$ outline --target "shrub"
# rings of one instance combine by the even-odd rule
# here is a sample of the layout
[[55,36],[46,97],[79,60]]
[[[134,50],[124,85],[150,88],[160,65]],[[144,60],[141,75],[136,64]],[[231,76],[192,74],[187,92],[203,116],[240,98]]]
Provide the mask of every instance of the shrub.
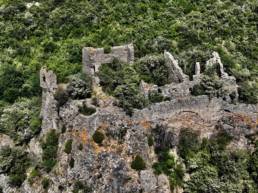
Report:
[[41,175],[39,170],[37,169],[39,168],[33,168],[29,175],[29,176],[28,180],[30,184],[34,184],[33,183],[35,179],[36,178],[40,176]]
[[14,62],[9,61],[5,61],[0,67],[0,82],[5,83],[0,85],[0,96],[1,100],[4,100],[8,102],[13,103],[17,98],[22,96],[21,93],[20,89],[24,83],[26,78],[25,79],[24,73],[22,70],[17,68],[15,64],[12,63]]
[[26,171],[27,169],[30,165],[30,160],[26,151],[25,153],[22,149],[18,148],[3,147],[0,151],[0,160],[1,160],[0,164],[0,168],[1,172],[7,174],[9,177],[9,183],[11,186],[20,187],[26,178]]
[[67,129],[65,125],[62,125],[61,132],[62,134],[65,133]]
[[223,131],[219,131],[217,135],[213,138],[211,139],[211,143],[214,144],[214,143],[221,149],[225,149],[228,144],[232,141],[233,137],[228,134],[227,132],[222,130]]
[[0,118],[5,108],[8,104],[8,103],[2,100],[0,100]]
[[75,161],[74,158],[71,158],[69,162],[70,169],[71,168],[75,167],[74,166]]
[[81,142],[78,147],[78,148],[81,152],[83,149],[83,144]]
[[117,60],[113,60],[113,62],[109,64],[102,64],[100,68],[99,69],[98,76],[100,79],[100,84],[103,88],[103,90],[109,94],[113,94],[113,92],[117,86],[121,85],[125,81],[124,76],[123,70],[124,66]]
[[134,159],[131,164],[131,168],[138,171],[143,170],[146,168],[146,167],[145,163],[142,157],[138,155],[134,158]]
[[33,133],[34,134],[39,134],[41,130],[41,122],[42,124],[40,117],[39,119],[39,115],[33,117],[32,118],[30,122],[30,129]]
[[154,141],[152,136],[148,136],[148,144],[150,147],[154,145]]
[[84,74],[78,74],[74,75],[69,78],[69,82],[67,88],[67,92],[69,96],[73,99],[83,99],[91,97],[92,88],[91,87],[92,81],[90,77],[88,75]]
[[254,84],[256,83],[251,83],[247,81],[248,82],[242,82],[244,83],[240,84],[239,91],[239,99],[243,102],[247,103],[254,104],[258,103],[258,83]]
[[160,174],[163,173],[169,177],[169,181],[170,183],[171,189],[173,189],[178,186],[182,186],[183,184],[184,173],[185,173],[184,169],[182,165],[183,164],[178,163],[175,159],[169,152],[169,150],[163,150],[165,151],[158,152],[158,162],[154,163],[153,166],[154,170],[156,174]]
[[182,129],[181,130],[179,136],[178,151],[179,155],[183,158],[185,159],[190,156],[191,156],[199,149],[200,145],[199,139],[198,138],[198,134],[190,129],[186,128]]
[[106,54],[111,53],[111,47],[109,46],[105,46],[104,49],[104,53]]
[[73,140],[72,139],[68,139],[70,140],[66,141],[64,151],[65,153],[70,154],[72,150],[72,144]]
[[49,188],[50,184],[50,180],[47,178],[43,178],[42,182],[41,182],[43,189],[47,190]]
[[92,137],[95,143],[100,144],[98,145],[102,144],[103,140],[105,139],[105,135],[100,131],[95,131],[95,132]]
[[252,152],[251,157],[249,163],[248,170],[251,176],[254,180],[257,185],[257,189],[258,187],[258,140],[257,140],[255,145],[255,149],[253,153]]
[[80,181],[76,181],[74,185],[73,193],[78,193],[80,190],[84,193],[89,193],[93,190],[91,188],[86,185],[85,185]]
[[151,103],[158,103],[164,101],[164,96],[160,93],[157,91],[153,91],[149,93],[148,98]]
[[96,111],[96,109],[92,107],[88,107],[84,102],[83,105],[79,107],[79,112],[84,115],[87,116],[89,116],[95,113]]
[[57,106],[58,104],[58,108],[59,108],[66,104],[69,99],[69,95],[67,91],[64,89],[60,87],[59,87],[56,92],[55,95],[56,96],[54,96],[58,103]]
[[44,168],[47,172],[50,172],[55,165],[57,161],[56,159],[57,155],[58,147],[58,142],[59,136],[56,132],[55,130],[51,130],[46,134],[45,141],[41,144],[43,151],[42,160],[42,164]]
[[208,76],[206,75],[202,77],[200,84],[194,86],[191,91],[191,94],[195,96],[202,95],[207,95],[211,97],[220,97],[224,96],[224,93],[222,89],[223,87],[223,82],[216,76]]
[[140,109],[144,108],[147,104],[148,102],[143,95],[139,92],[138,87],[136,89],[135,85],[120,85],[122,86],[118,86],[114,92],[114,96],[116,96],[119,100],[119,104],[117,105],[124,109],[127,114],[131,116],[133,113],[133,108]]
[[40,107],[39,106],[39,102],[38,98],[27,99],[25,98],[21,98],[15,103],[9,106],[6,106],[2,113],[0,117],[0,132],[10,136],[17,144],[26,143],[28,143],[35,135],[39,133],[41,126],[41,121],[39,118]]
[[169,72],[165,64],[165,61],[163,56],[161,55],[157,55],[159,56],[146,56],[135,63],[135,68],[136,70],[139,74],[141,79],[148,83],[152,83],[157,85],[162,86],[169,83],[168,78],[168,72]]

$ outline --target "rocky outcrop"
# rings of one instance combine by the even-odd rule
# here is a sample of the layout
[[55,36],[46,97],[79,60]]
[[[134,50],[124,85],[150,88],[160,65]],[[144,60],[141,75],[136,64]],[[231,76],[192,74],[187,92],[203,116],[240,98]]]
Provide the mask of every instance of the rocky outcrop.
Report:
[[157,187],[157,178],[154,174],[152,170],[144,170],[140,172],[140,178],[141,184],[143,188],[143,193],[156,193]]
[[[59,140],[57,162],[51,173],[42,173],[42,175],[50,180],[48,192],[53,193],[61,192],[66,193],[74,192],[76,182],[80,182],[90,193],[170,193],[171,191],[168,177],[164,174],[158,175],[154,172],[152,165],[159,160],[153,149],[177,148],[178,142],[178,136],[182,128],[189,128],[200,133],[200,137],[208,138],[221,130],[227,132],[233,139],[231,146],[237,145],[242,148],[249,146],[245,137],[251,137],[257,133],[258,105],[233,104],[222,98],[212,98],[206,95],[198,96],[191,96],[191,90],[195,85],[200,83],[201,75],[200,63],[196,63],[196,73],[193,81],[190,81],[188,76],[184,74],[178,63],[170,53],[166,52],[164,54],[167,66],[170,72],[171,84],[159,87],[155,85],[148,84],[142,81],[140,87],[142,94],[148,97],[149,92],[158,91],[170,100],[154,104],[140,110],[135,110],[132,116],[128,116],[123,110],[112,103],[108,105],[96,105],[92,99],[78,99],[80,95],[87,96],[84,92],[84,85],[80,83],[73,86],[80,90],[73,93],[71,98],[59,107],[55,98],[58,88],[56,74],[43,68],[40,72],[40,85],[42,89],[42,107],[41,111],[42,123],[42,135],[52,129],[57,129],[62,125],[65,129],[59,132]],[[110,62],[115,56],[127,63],[133,61],[133,47],[128,45],[120,47],[113,47],[110,54],[105,54],[103,49],[84,48],[84,68],[93,76],[103,62]],[[20,189],[14,189],[8,186],[8,177],[0,174],[0,184],[7,193],[11,192],[42,193],[46,191],[42,187],[40,180],[32,185],[26,180]],[[236,87],[235,79],[225,73],[220,59],[215,52],[212,59],[207,62],[208,67],[219,63],[222,81],[227,82],[228,90],[233,91]],[[38,138],[34,138],[28,145],[28,150],[34,159],[40,160],[41,151]],[[136,155],[140,156],[146,165],[142,171],[136,171],[131,166],[132,162]],[[81,114],[79,109],[84,104],[95,108],[96,112],[90,115]],[[98,131],[104,135],[102,143],[95,142],[93,136]],[[72,140],[70,154],[64,151],[67,140]],[[4,136],[0,136],[7,144],[13,145],[10,140]],[[104,104],[107,99],[104,97],[100,99]],[[179,187],[175,192],[183,192]],[[149,139],[153,139],[152,146]]]
[[154,91],[158,91],[158,86],[153,84],[149,84],[142,80],[141,79],[140,86],[140,92],[147,98],[148,98],[149,93]]

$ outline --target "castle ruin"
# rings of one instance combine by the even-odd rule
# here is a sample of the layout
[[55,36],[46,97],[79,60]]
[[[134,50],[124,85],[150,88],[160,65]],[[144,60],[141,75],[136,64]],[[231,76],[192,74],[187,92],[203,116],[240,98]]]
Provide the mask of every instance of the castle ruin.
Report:
[[112,63],[114,59],[118,59],[120,61],[124,63],[130,63],[134,61],[134,49],[133,44],[129,44],[127,45],[111,47],[111,49],[109,53],[105,53],[105,49],[103,48],[99,48],[87,47],[83,48],[82,53],[83,72],[88,74],[93,77],[94,77],[94,82],[98,84],[99,80],[96,75],[97,71],[98,72],[101,65],[107,63]]

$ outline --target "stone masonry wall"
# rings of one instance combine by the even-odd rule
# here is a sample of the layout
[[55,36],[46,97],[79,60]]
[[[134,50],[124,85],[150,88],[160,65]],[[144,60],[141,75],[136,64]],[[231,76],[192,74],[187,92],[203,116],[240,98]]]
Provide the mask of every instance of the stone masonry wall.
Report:
[[115,58],[121,61],[121,62],[128,63],[134,61],[134,48],[132,44],[127,44],[129,45],[118,46],[112,47],[110,53],[106,53],[104,52],[104,48],[97,48],[87,47],[83,48],[82,52],[83,70],[84,73],[87,73],[93,76],[95,75],[101,65],[102,64],[107,63],[111,63],[114,59]]

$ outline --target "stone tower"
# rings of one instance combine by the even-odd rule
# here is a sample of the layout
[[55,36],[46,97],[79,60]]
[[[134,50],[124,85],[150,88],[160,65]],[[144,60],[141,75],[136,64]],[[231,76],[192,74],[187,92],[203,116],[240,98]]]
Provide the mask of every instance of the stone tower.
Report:
[[115,58],[122,62],[126,63],[130,63],[134,61],[134,49],[133,44],[129,44],[127,45],[111,47],[111,49],[109,53],[105,53],[104,48],[97,48],[87,47],[83,48],[82,52],[83,72],[88,74],[93,77],[94,77],[94,82],[98,84],[99,81],[96,75],[101,65],[107,63],[112,63]]

